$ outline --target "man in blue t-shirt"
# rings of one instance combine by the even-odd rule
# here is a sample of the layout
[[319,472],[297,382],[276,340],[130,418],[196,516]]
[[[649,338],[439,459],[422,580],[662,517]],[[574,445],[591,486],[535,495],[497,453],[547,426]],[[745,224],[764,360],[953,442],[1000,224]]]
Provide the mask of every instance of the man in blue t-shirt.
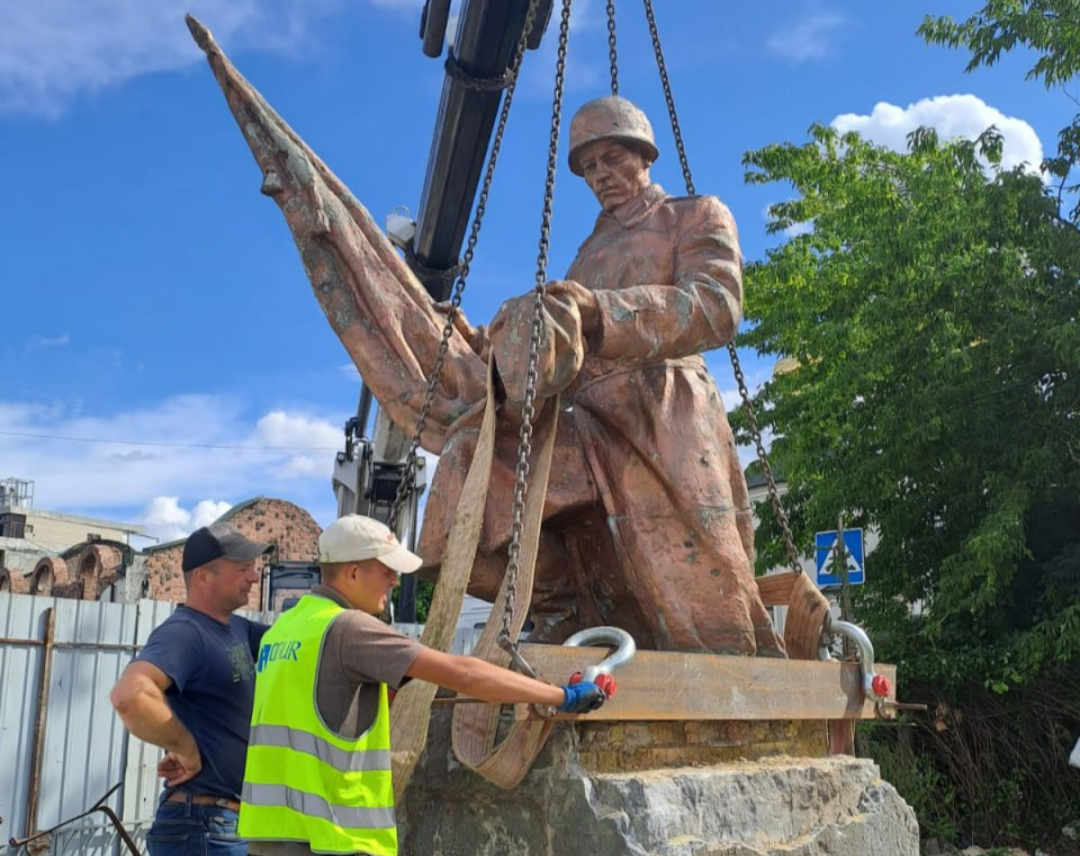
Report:
[[188,599],[152,633],[145,647],[127,668],[111,693],[111,702],[132,735],[163,748],[166,753],[157,768],[166,785],[147,839],[150,856],[211,852],[225,856],[246,856],[247,844],[235,835],[254,692],[254,657],[267,626],[231,614],[247,604],[251,587],[259,582],[254,560],[271,549],[271,545],[250,541],[225,522],[198,529],[187,539],[181,559]]

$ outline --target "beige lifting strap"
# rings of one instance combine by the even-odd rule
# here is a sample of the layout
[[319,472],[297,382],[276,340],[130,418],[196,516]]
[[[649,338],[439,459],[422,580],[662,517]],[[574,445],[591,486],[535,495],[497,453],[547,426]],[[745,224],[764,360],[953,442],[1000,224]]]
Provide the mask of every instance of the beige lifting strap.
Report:
[[[499,705],[460,705],[453,712],[452,745],[458,760],[501,788],[514,788],[525,777],[554,727],[553,720],[515,721],[503,741],[497,744]],[[539,453],[533,461],[524,511],[519,576],[516,582],[514,601],[507,606],[507,579],[504,578],[497,603],[510,610],[510,633],[512,639],[517,640],[526,619],[531,599],[543,512],[554,449],[558,416],[560,409],[559,397],[548,398],[534,425],[542,440]],[[501,629],[499,622],[488,620],[473,655],[508,668],[512,658],[497,642]]]
[[[425,645],[443,651],[450,650],[480,538],[493,459],[496,411],[492,367],[489,363],[487,400],[476,447],[452,525],[422,640]],[[453,747],[461,762],[502,787],[513,787],[524,777],[551,730],[553,722],[516,722],[503,743],[494,748],[499,705],[458,705],[453,718]],[[515,638],[521,631],[530,602],[542,515],[552,457],[559,407],[557,398],[548,400],[535,426],[543,441],[534,464],[524,512],[520,569],[512,611],[512,633]],[[411,681],[398,692],[391,707],[391,741],[395,799],[400,800],[426,744],[431,708],[438,687],[425,681]],[[505,667],[509,665],[510,656],[497,645],[500,623],[489,620],[473,655]],[[505,580],[498,603],[506,602]]]

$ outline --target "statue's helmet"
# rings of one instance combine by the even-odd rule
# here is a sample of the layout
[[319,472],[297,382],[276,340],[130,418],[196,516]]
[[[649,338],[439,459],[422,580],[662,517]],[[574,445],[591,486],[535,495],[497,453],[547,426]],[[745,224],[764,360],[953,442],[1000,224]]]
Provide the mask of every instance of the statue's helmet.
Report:
[[642,110],[628,100],[618,96],[607,96],[588,101],[575,113],[570,126],[569,166],[574,175],[583,176],[580,160],[581,150],[590,143],[601,140],[613,140],[641,153],[649,165],[657,159],[658,153],[652,128],[648,119]]

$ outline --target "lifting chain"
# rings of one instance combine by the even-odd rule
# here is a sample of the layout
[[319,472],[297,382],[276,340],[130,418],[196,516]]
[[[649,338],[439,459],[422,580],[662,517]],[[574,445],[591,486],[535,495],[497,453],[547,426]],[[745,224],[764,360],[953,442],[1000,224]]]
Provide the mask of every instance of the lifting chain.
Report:
[[764,445],[734,343],[727,346],[738,386],[749,430],[754,441],[759,462],[766,481],[769,496],[777,521],[781,528],[785,548],[790,565],[795,574],[802,574],[802,568],[786,512],[783,507]]
[[475,252],[511,107],[518,76],[530,35],[535,24],[540,0],[531,0],[521,34],[508,69],[508,81],[495,134],[463,259],[457,267],[457,274],[437,356],[428,380],[425,396],[407,454],[403,473],[388,520],[389,527],[394,531],[402,508],[414,488],[419,446],[454,330],[454,324],[461,306],[462,297]]
[[675,104],[651,0],[644,0],[644,5],[654,51],[675,141],[680,164],[683,174],[688,195],[696,197],[696,193],[684,144]]
[[[803,572],[787,515],[783,507],[763,442],[734,342],[729,342],[727,346],[742,401],[742,405],[766,482],[769,496],[776,518],[781,529],[786,552],[791,568],[797,576]],[[681,167],[688,195],[697,196],[695,190],[670,83],[651,0],[643,0],[650,33]]]
[[607,0],[607,20],[609,55],[611,82],[611,92],[612,96],[618,96],[619,92],[616,29],[615,6],[614,0]]
[[511,638],[512,613],[518,575],[526,491],[534,417],[539,350],[544,331],[543,299],[546,292],[546,277],[553,205],[570,17],[571,0],[563,0],[561,15],[547,164],[537,265],[527,373],[519,441],[506,578],[506,596],[503,605],[500,645],[513,651],[516,641]]

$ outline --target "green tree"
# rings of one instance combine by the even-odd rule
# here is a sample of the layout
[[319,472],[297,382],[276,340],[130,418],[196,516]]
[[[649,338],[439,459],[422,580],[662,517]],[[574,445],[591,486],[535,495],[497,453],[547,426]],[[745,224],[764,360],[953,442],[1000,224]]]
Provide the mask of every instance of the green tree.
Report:
[[[420,579],[417,583],[415,599],[416,603],[416,622],[420,624],[426,623],[434,591],[434,584],[428,580]],[[391,600],[395,610],[399,609],[400,601],[400,587],[396,587],[391,594]]]
[[[772,454],[792,489],[788,499],[799,543],[808,544],[815,529],[831,528],[842,511],[851,525],[875,526],[882,534],[858,601],[859,617],[880,633],[885,657],[894,660],[908,678],[955,686],[974,680],[1000,691],[1033,679],[1055,664],[1077,662],[1080,645],[1080,335],[1076,319],[1080,308],[1080,231],[1059,219],[1057,203],[1036,175],[1000,169],[1001,137],[991,129],[977,141],[941,142],[929,128],[912,134],[908,153],[892,151],[818,125],[806,145],[774,145],[745,155],[748,182],[790,184],[797,198],[771,207],[773,233],[810,225],[811,231],[789,239],[747,268],[748,318],[753,326],[744,339],[761,353],[795,358],[801,368],[775,377],[757,396],[756,407],[775,437]],[[762,507],[763,561],[774,562],[778,552],[768,509]]]
[[[995,64],[1006,54],[1018,47],[1029,49],[1037,57],[1027,74],[1027,79],[1041,81],[1048,89],[1064,87],[1080,75],[1080,0],[989,0],[980,11],[959,23],[947,16],[926,16],[918,31],[929,43],[966,48],[970,53],[967,71]],[[1069,184],[1069,177],[1080,161],[1080,113],[1059,132],[1057,156],[1045,159],[1043,167],[1059,180],[1058,194],[1079,189],[1076,184]],[[1070,217],[1075,222],[1080,222],[1080,205],[1073,208]],[[1066,92],[1067,97],[1075,104],[1080,105],[1074,96]]]
[[[1035,174],[1000,169],[1001,137],[991,129],[978,140],[942,142],[928,128],[912,133],[906,154],[818,125],[805,145],[774,145],[745,155],[748,182],[789,184],[796,198],[771,207],[771,231],[793,235],[746,269],[749,330],[744,340],[761,353],[792,358],[799,368],[778,374],[755,396],[759,420],[773,432],[772,460],[790,485],[786,501],[798,544],[809,545],[815,530],[832,528],[841,512],[849,525],[875,526],[881,537],[855,600],[856,618],[869,628],[881,660],[898,664],[901,697],[930,703],[930,714],[913,718],[914,730],[876,729],[865,736],[885,772],[919,810],[922,829],[977,838],[984,844],[1016,843],[1056,847],[1055,834],[1080,811],[1080,787],[1062,770],[1080,724],[1080,251],[1080,230],[1059,216],[1059,201]],[[775,521],[762,502],[758,560],[768,566],[783,560]]]

